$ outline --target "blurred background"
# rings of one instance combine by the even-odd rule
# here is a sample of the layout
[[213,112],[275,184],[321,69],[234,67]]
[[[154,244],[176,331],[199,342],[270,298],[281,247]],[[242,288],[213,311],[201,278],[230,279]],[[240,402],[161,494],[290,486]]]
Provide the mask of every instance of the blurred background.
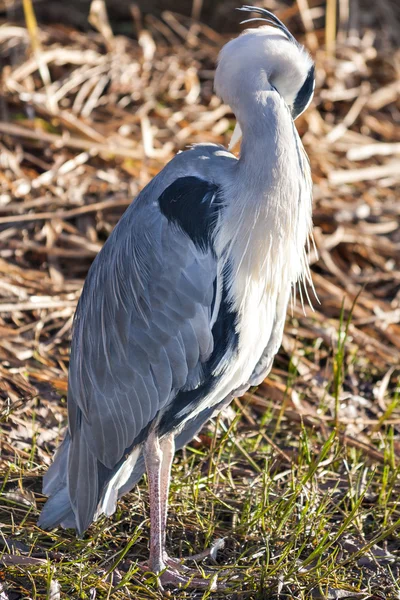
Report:
[[[176,152],[195,142],[229,143],[235,122],[232,112],[213,93],[213,75],[218,52],[223,44],[243,29],[237,0],[109,0],[0,0],[0,345],[0,472],[4,479],[3,493],[14,494],[24,507],[19,514],[5,494],[0,515],[4,525],[25,535],[16,525],[27,511],[33,524],[42,501],[39,482],[65,427],[68,356],[73,313],[87,272],[94,257],[133,198]],[[311,161],[314,189],[314,247],[308,253],[318,300],[310,289],[311,308],[306,298],[289,311],[283,344],[270,376],[259,389],[234,404],[227,421],[239,414],[238,437],[249,438],[267,418],[274,441],[265,439],[264,454],[273,456],[279,446],[282,473],[299,454],[298,442],[305,426],[312,451],[317,453],[334,431],[343,461],[353,459],[379,473],[371,485],[382,490],[382,477],[393,478],[391,493],[399,492],[400,430],[399,389],[400,341],[400,50],[400,4],[395,0],[304,0],[277,2],[253,2],[275,12],[311,53],[316,62],[316,92],[310,108],[295,122]],[[400,511],[386,502],[378,506],[373,527],[360,534],[364,544],[383,526],[392,526]],[[340,481],[344,462],[332,466],[331,480]],[[208,447],[209,428],[195,443]],[[386,572],[379,585],[394,586]],[[395,541],[384,549],[398,557]],[[393,528],[385,539],[393,540]]]

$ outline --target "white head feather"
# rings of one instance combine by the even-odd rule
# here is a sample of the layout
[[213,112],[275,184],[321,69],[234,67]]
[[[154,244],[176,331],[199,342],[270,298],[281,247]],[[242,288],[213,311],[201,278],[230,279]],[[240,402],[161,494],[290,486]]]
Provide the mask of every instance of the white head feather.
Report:
[[232,137],[230,148],[234,146],[240,138],[243,125],[248,116],[249,96],[275,88],[291,110],[298,93],[306,80],[310,70],[313,66],[313,61],[303,46],[288,38],[283,31],[269,25],[245,31],[238,37],[227,43],[220,52],[214,83],[216,92],[225,103],[229,104],[236,116],[239,124]]

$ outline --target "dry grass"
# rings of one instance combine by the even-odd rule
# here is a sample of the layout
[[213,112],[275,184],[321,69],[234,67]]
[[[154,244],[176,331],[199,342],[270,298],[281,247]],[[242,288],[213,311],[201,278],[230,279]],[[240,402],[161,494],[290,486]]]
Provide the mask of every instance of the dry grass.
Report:
[[[270,376],[260,388],[239,401],[177,458],[174,468],[169,544],[178,555],[206,546],[214,537],[226,536],[226,548],[219,558],[228,564],[230,591],[217,594],[228,598],[400,598],[399,504],[400,418],[398,382],[400,359],[400,207],[397,194],[400,180],[399,55],[379,31],[351,29],[315,29],[306,4],[299,2],[309,45],[317,61],[317,92],[312,106],[298,124],[313,168],[315,237],[319,255],[309,252],[319,303],[313,300],[315,311],[298,305],[288,317],[283,345]],[[6,23],[0,25],[0,50],[3,61],[0,133],[0,400],[1,536],[6,567],[0,598],[159,598],[153,582],[145,580],[134,564],[147,553],[146,490],[144,483],[122,501],[115,517],[97,523],[82,541],[69,532],[42,532],[35,524],[44,499],[40,494],[41,478],[66,424],[65,396],[72,315],[89,265],[132,198],[176,152],[191,143],[209,141],[227,144],[234,125],[233,115],[212,93],[213,71],[218,50],[226,39],[204,25],[167,12],[163,21],[148,16],[142,30],[138,13],[132,11],[139,42],[113,35],[101,2],[92,2],[91,22],[96,30],[85,34],[64,26],[28,27]],[[277,13],[282,17],[297,16],[297,5]]]

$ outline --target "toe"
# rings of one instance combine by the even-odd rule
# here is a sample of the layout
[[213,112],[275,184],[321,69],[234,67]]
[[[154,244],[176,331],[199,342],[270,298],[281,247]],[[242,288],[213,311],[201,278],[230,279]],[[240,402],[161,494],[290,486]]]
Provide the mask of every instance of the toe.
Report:
[[208,589],[211,591],[217,591],[217,585],[216,578],[212,579],[205,579],[198,577],[194,576],[190,577],[190,576],[179,573],[172,569],[167,568],[160,576],[160,580],[163,586],[166,585],[172,585],[176,587],[195,589]]

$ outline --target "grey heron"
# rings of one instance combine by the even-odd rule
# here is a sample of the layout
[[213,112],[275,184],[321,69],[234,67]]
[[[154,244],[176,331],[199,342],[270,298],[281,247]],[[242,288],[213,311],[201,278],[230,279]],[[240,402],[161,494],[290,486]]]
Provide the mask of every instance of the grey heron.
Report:
[[166,553],[165,538],[170,471],[175,450],[187,444],[211,416],[251,386],[258,385],[267,375],[281,343],[287,306],[294,289],[310,277],[305,250],[312,223],[311,177],[309,163],[294,123],[312,100],[314,88],[314,65],[309,55],[277,17],[264,9],[245,6],[240,10],[255,12],[267,25],[245,31],[222,48],[215,76],[215,92],[234,111],[242,141],[239,159],[219,144],[198,144],[174,157],[144,189],[126,211],[91,266],[77,307],[73,328],[68,387],[68,431],[44,480],[43,492],[49,497],[38,521],[43,528],[74,527],[81,535],[100,514],[112,515],[119,497],[133,488],[146,470],[150,494],[150,570],[159,575],[162,583],[187,583],[188,577]]

